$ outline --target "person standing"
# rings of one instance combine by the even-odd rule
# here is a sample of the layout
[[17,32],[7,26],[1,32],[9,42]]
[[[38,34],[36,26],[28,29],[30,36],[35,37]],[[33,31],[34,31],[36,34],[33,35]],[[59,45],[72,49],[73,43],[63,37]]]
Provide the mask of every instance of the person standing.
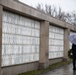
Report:
[[76,68],[76,63],[75,65],[76,61],[76,45],[74,44],[72,44],[72,48],[73,60],[73,69],[75,72]]

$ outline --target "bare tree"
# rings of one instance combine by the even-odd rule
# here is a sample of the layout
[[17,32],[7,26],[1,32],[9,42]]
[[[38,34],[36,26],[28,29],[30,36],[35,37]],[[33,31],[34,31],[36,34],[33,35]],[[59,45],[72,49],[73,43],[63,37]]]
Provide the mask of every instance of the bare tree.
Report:
[[76,24],[76,12],[73,12],[72,15],[72,22],[75,26]]
[[44,8],[43,10],[43,5],[42,4],[38,4],[36,7],[36,9],[38,9],[40,11],[45,12]]
[[57,10],[56,6],[52,5],[54,6],[50,5],[45,4],[45,5],[44,9],[42,4],[38,4],[36,8],[41,11],[45,12],[45,13],[49,14],[49,15],[54,17],[65,22],[67,22],[71,24],[76,25],[76,12],[74,12],[70,14],[71,13],[66,13],[63,11],[62,10],[60,6]]

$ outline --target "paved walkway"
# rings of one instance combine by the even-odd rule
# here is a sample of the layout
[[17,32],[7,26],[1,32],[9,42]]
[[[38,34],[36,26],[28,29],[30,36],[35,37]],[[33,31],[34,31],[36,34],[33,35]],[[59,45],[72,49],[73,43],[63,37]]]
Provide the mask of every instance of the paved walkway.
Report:
[[72,69],[72,67],[73,69],[72,64],[70,64],[65,66],[64,66],[54,70],[48,72],[48,73],[42,75],[76,75],[76,70],[74,73]]

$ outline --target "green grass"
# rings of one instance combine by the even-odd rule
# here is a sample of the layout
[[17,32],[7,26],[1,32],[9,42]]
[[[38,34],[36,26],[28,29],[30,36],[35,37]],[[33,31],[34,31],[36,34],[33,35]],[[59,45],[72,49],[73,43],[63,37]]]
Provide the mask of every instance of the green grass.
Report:
[[51,65],[47,68],[46,69],[38,70],[29,71],[24,73],[18,74],[19,75],[36,75],[49,71],[57,68],[64,65],[71,63],[71,60],[67,61],[65,61],[56,63]]

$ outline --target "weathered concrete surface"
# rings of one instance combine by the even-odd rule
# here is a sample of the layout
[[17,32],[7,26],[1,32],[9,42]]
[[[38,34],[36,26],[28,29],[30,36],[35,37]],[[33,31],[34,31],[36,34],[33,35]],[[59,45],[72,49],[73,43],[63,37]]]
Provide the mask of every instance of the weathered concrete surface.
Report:
[[48,73],[42,75],[76,75],[76,71],[75,73],[72,69],[72,64],[71,64],[64,66],[54,70],[48,72]]
[[68,58],[68,51],[70,47],[70,45],[68,37],[70,33],[70,29],[65,29],[64,32],[64,58],[63,56],[64,60],[67,60]]
[[48,15],[40,11],[36,10],[36,9],[29,6],[20,2],[19,2],[12,0],[0,0],[0,5],[2,5],[4,10],[12,11],[13,12],[26,16],[36,19],[41,20],[45,20],[51,23],[56,25],[57,26],[63,27],[64,28],[68,28],[72,30],[75,30],[76,32],[76,26],[68,24],[68,23],[62,21]]
[[20,65],[19,63],[19,65],[11,66],[3,67],[1,68],[2,74],[0,75],[16,75],[20,73],[23,73],[29,71],[38,69],[38,62],[33,62],[35,63],[29,63]]
[[[48,67],[49,63],[49,58],[48,60],[49,53],[48,55],[49,46],[48,48],[49,44],[49,22],[45,21],[43,21],[41,22],[40,33],[40,46],[39,59],[39,66],[40,70],[42,67],[42,69]],[[42,66],[41,67],[41,65],[42,65]]]

